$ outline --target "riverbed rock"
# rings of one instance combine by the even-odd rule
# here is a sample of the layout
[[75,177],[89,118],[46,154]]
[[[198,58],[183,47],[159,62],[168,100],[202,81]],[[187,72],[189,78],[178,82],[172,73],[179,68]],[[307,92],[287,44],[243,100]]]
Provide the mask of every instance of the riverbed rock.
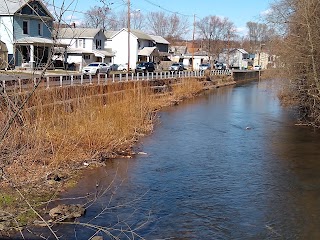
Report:
[[103,240],[103,237],[101,236],[95,236],[89,239],[90,240]]
[[85,214],[85,209],[82,205],[78,204],[71,204],[69,205],[65,204],[61,204],[54,208],[53,208],[49,211],[49,215],[52,219],[59,220],[70,219],[77,218]]

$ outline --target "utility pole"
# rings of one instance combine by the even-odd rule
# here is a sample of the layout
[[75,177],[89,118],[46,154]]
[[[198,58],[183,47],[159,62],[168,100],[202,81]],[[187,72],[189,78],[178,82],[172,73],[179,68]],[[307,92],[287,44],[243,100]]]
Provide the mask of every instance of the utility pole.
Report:
[[195,14],[194,14],[193,29],[192,45],[192,71],[194,71],[194,43],[195,29]]
[[128,35],[128,63],[127,70],[129,74],[130,68],[130,0],[128,0],[128,19],[127,23]]

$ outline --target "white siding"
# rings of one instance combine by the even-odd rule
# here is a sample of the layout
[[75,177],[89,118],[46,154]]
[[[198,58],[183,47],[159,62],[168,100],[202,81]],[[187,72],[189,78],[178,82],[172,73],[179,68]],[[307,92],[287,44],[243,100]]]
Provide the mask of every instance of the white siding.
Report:
[[[115,54],[114,59],[114,63],[119,64],[126,64],[128,61],[128,32],[126,31],[121,31],[120,33],[115,36],[114,37],[110,43],[108,41],[108,47],[112,48]],[[133,69],[137,68],[136,67],[136,63],[138,59],[138,45],[137,38],[133,35],[131,33],[130,42],[130,67]]]
[[8,54],[13,54],[13,17],[11,16],[1,16],[0,19],[0,40],[7,44],[6,45],[8,49]]

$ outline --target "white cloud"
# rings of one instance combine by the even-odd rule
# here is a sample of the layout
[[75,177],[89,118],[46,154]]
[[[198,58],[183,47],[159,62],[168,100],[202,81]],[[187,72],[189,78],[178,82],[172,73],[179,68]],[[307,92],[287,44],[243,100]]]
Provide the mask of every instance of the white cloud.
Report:
[[244,36],[247,35],[248,31],[249,30],[245,27],[238,27],[237,26],[236,31],[240,36]]
[[272,9],[268,9],[266,10],[261,12],[260,15],[262,16],[266,16],[272,13]]

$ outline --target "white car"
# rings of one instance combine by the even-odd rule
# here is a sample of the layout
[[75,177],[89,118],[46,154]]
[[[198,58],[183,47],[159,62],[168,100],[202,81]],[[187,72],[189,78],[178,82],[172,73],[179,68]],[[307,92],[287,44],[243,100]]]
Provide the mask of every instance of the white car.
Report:
[[120,71],[127,71],[128,67],[127,64],[119,64],[117,70]]
[[91,63],[82,69],[82,73],[84,74],[91,75],[95,75],[99,73],[107,73],[109,69],[109,67],[106,63],[98,62],[93,62]]
[[255,70],[261,70],[262,69],[260,65],[256,65],[252,68]]

